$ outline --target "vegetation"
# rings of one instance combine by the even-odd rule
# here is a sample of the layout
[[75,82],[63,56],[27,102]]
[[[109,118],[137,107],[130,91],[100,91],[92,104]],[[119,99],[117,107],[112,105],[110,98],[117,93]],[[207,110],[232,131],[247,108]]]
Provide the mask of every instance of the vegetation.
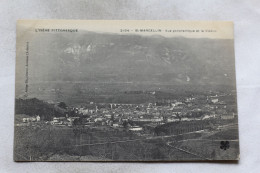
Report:
[[[53,117],[58,117],[63,116],[66,111],[66,109],[48,103],[35,98],[31,98],[33,99],[16,99],[15,102],[15,113],[18,114],[25,114],[31,116],[39,115],[40,116],[42,120],[46,120],[49,121],[53,119]],[[65,104],[65,103],[61,105],[62,106],[66,105]]]

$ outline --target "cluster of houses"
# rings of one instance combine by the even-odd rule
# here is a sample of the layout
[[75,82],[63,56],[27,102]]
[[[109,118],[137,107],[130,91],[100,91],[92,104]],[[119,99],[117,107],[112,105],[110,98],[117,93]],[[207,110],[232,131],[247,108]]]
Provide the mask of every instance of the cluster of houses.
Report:
[[37,116],[24,118],[22,119],[23,123],[35,122],[39,122],[40,120],[40,116],[39,115],[35,115]]
[[[214,96],[210,97],[206,96],[207,97],[190,97],[184,98],[180,100],[163,100],[162,102],[138,104],[122,104],[110,103],[98,104],[91,102],[85,106],[69,108],[68,112],[64,113],[64,117],[54,117],[52,121],[48,122],[52,125],[63,126],[71,126],[76,124],[75,122],[79,123],[85,126],[96,126],[94,127],[108,126],[114,128],[123,129],[127,129],[130,131],[138,132],[143,130],[144,124],[150,124],[151,126],[155,126],[171,122],[186,121],[198,121],[212,119],[216,119],[216,118],[225,120],[232,119],[236,118],[236,113],[227,111],[227,106],[224,101],[219,99],[218,96]],[[35,122],[40,121],[40,116],[38,115],[33,117],[27,118],[23,118],[23,122]],[[67,113],[72,112],[73,114]]]
[[72,126],[74,122],[74,121],[81,120],[80,125],[89,126],[96,126],[94,127],[103,126],[109,126],[113,128],[126,128],[130,131],[135,131],[135,132],[144,130],[143,129],[142,127],[134,125],[133,126],[128,123],[129,119],[120,118],[117,116],[113,117],[113,119],[112,120],[112,115],[106,114],[106,115],[99,117],[94,115],[87,117],[81,118],[83,117],[54,117],[52,121],[50,123],[51,125],[64,126]]

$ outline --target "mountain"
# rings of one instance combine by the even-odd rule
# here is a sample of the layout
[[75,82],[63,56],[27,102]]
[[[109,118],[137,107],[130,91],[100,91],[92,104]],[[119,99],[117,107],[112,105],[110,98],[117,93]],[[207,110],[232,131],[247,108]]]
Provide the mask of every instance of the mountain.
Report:
[[[179,37],[168,38],[160,36],[120,35],[116,34],[87,32],[75,34],[63,33],[57,34],[47,33],[38,33],[30,42],[29,79],[29,83],[61,82],[72,83],[106,83],[111,84],[118,83],[127,84],[126,90],[138,90],[138,85],[163,85],[186,86],[190,87],[195,86],[235,86],[235,70],[233,40],[215,39],[208,39],[204,38],[198,39]],[[24,81],[24,72],[20,72],[17,77],[17,81]],[[23,54],[18,53],[18,62],[22,60]]]

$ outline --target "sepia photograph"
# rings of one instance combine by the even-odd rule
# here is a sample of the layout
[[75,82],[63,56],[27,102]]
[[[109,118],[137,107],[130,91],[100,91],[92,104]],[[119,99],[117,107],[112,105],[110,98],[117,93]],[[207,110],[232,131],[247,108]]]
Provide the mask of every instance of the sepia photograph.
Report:
[[93,20],[17,20],[15,90],[14,143],[13,161],[129,161],[139,162],[188,161],[234,161],[240,158],[235,64],[233,22],[209,21],[159,21]]

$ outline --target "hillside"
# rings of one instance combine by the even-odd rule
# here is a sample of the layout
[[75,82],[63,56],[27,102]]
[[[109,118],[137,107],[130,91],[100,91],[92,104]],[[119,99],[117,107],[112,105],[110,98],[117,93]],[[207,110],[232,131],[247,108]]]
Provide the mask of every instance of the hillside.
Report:
[[[73,96],[84,93],[99,95],[109,94],[119,92],[148,89],[149,90],[169,90],[179,88],[185,89],[186,88],[190,91],[197,88],[204,88],[211,89],[227,87],[235,88],[235,81],[233,40],[194,39],[181,37],[175,38],[167,38],[160,36],[120,35],[104,33],[82,32],[77,35],[42,33],[37,35],[30,43],[29,78],[29,92],[35,97],[42,92],[46,91],[45,95],[40,97],[46,100],[53,100],[51,92],[46,90],[51,90],[55,92],[55,98],[66,95]],[[16,96],[22,95],[24,88],[23,81],[24,81],[25,72],[21,70],[17,75],[17,83],[17,89]],[[23,61],[22,53],[18,54],[18,63]]]

